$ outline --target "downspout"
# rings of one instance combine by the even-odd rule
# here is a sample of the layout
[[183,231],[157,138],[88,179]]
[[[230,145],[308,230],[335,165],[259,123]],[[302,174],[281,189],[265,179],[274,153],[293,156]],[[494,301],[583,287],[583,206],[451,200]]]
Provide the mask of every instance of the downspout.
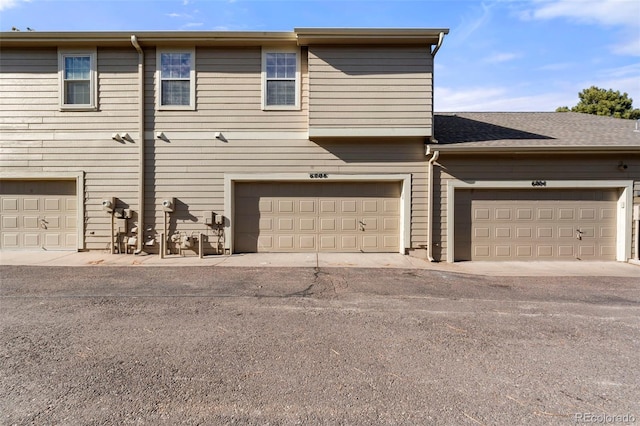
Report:
[[433,97],[434,91],[434,82],[435,78],[434,74],[435,64],[435,56],[439,50],[442,45],[445,36],[445,32],[441,31],[439,34],[438,42],[434,49],[431,51],[432,61],[432,72],[431,85],[432,83],[431,92],[432,99],[431,110],[431,126],[432,124],[431,131],[434,138],[435,136],[435,115],[433,107],[434,103],[433,101],[434,95]]
[[439,37],[438,42],[436,46],[431,53],[433,58],[436,54],[440,48],[442,44],[444,39],[445,33],[441,31],[439,34]]
[[431,157],[428,161],[428,183],[427,206],[428,217],[427,228],[427,257],[430,262],[435,262],[433,255],[433,210],[434,212],[433,201],[434,197],[433,192],[434,185],[433,184],[433,165],[440,155],[438,150],[431,151],[431,145],[428,145],[426,151],[426,155]]
[[143,253],[145,233],[144,223],[145,211],[145,144],[145,112],[144,101],[145,97],[144,88],[144,53],[135,35],[131,35],[131,43],[138,53],[138,101],[139,151],[139,183],[138,218],[137,249],[135,254]]
[[[428,181],[427,208],[428,215],[427,230],[427,257],[430,262],[435,262],[433,255],[433,200],[434,199],[433,192],[433,166],[439,156],[439,151],[435,150],[431,152],[431,145],[427,145],[426,154],[427,157],[431,156],[428,161]],[[438,42],[434,49],[431,51],[432,61],[442,45],[445,34],[446,33],[442,31],[439,34]],[[435,136],[435,120],[432,101],[431,122],[432,137],[430,142],[437,143]],[[434,63],[432,62],[432,85],[431,92],[433,101],[434,85]]]

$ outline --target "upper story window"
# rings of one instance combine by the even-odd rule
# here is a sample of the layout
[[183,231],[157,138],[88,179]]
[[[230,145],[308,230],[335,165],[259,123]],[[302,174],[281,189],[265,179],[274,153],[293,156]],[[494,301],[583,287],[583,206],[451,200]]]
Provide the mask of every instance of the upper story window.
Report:
[[157,55],[158,109],[184,109],[191,110],[195,109],[195,50],[158,50]]
[[263,50],[262,57],[262,68],[263,88],[262,92],[263,104],[263,109],[300,109],[300,56],[298,50]]
[[80,110],[91,110],[96,109],[96,88],[97,84],[96,71],[96,50],[90,50],[88,51],[59,51],[58,60],[59,64],[60,86],[60,103],[61,109]]

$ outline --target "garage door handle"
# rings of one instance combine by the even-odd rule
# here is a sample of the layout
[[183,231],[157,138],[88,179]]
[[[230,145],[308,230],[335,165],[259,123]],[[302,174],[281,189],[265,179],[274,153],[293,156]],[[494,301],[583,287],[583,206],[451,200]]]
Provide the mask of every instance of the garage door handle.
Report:
[[576,232],[576,238],[579,240],[583,239],[582,238],[583,231],[582,231],[579,229],[577,229]]
[[366,230],[365,229],[366,222],[364,220],[360,220],[359,223],[361,232],[362,231]]
[[47,229],[47,223],[46,218],[41,218],[40,221],[40,227],[43,229]]

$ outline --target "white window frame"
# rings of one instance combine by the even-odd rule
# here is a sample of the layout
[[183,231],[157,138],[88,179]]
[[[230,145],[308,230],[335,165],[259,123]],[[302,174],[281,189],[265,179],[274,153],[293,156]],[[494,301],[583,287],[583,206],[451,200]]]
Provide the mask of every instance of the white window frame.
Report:
[[[156,106],[157,110],[196,110],[196,53],[195,48],[188,49],[176,48],[164,48],[156,50]],[[171,53],[187,53],[191,55],[191,65],[189,81],[190,81],[190,98],[189,105],[162,105],[162,92],[161,59],[162,54],[168,54]]]
[[[262,47],[262,62],[261,75],[262,83],[261,98],[262,110],[300,110],[301,74],[301,52],[299,48],[270,48]],[[296,53],[295,93],[295,105],[267,105],[267,92],[266,94],[267,87],[266,58],[268,53]]]
[[[59,105],[61,110],[72,111],[93,111],[97,109],[97,53],[96,49],[84,49],[82,50],[58,50],[58,57],[59,91]],[[89,78],[90,94],[90,100],[89,104],[66,104],[65,73],[65,59],[68,57],[88,57],[90,58],[90,74]]]

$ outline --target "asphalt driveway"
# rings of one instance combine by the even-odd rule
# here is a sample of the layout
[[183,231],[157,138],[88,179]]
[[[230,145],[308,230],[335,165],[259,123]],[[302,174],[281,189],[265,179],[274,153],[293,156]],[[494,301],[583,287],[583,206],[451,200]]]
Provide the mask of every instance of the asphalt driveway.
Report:
[[154,267],[83,267],[0,266],[0,424],[259,424],[572,424],[600,419],[625,424],[640,422],[640,282],[635,277],[491,277],[421,269]]

